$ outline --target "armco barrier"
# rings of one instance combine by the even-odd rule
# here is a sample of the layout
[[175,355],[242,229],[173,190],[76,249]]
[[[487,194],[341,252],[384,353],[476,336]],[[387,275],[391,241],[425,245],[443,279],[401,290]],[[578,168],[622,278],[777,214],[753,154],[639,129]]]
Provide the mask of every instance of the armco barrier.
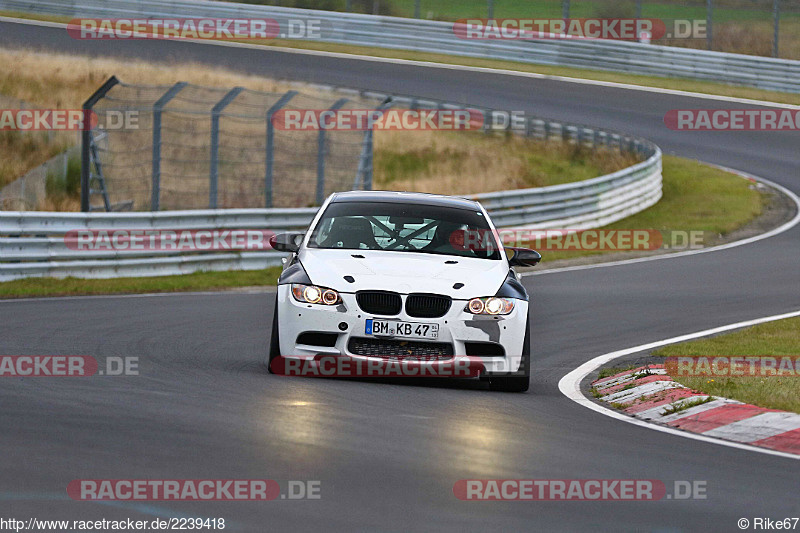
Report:
[[411,19],[200,0],[0,0],[0,10],[78,17],[131,18],[187,17],[226,18],[268,18],[277,20],[282,28],[287,28],[287,20],[306,21],[321,21],[320,41],[381,48],[409,50],[530,63],[616,71],[634,74],[679,77],[790,92],[800,92],[800,61],[796,61],[620,41],[575,39],[497,40],[470,40],[456,37],[452,23]]
[[[68,248],[64,236],[71,230],[105,229],[152,230],[264,229],[277,232],[306,229],[313,217],[317,208],[174,211],[139,213],[88,213],[0,212],[0,281],[36,276],[98,278],[184,274],[204,270],[252,270],[280,264],[283,254],[275,252],[203,252],[189,253],[174,251],[112,250],[81,251]],[[580,182],[549,187],[476,195],[472,197],[485,204],[498,227],[577,228],[599,227],[643,210],[657,202],[661,196],[661,151],[654,147],[653,154],[645,161],[619,172]]]

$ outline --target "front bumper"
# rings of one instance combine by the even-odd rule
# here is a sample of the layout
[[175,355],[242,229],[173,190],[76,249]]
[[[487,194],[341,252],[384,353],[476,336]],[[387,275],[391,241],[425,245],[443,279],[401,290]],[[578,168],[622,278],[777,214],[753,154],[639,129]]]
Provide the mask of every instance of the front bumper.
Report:
[[[452,357],[447,358],[450,362],[468,360],[472,363],[479,362],[487,374],[499,374],[519,371],[528,315],[528,301],[516,300],[514,309],[510,314],[502,316],[483,316],[473,315],[464,311],[466,301],[454,300],[448,312],[441,318],[419,318],[407,316],[404,309],[399,315],[389,317],[367,314],[359,308],[354,294],[341,294],[342,304],[335,306],[312,305],[296,301],[291,294],[290,285],[279,285],[277,302],[281,354],[284,358],[296,360],[311,360],[320,355],[345,356],[355,359],[385,358],[372,351],[370,355],[358,355],[350,350],[352,340],[384,338],[365,334],[367,319],[378,318],[439,325],[439,334],[437,340],[409,339],[410,343],[431,345],[443,342],[451,347]],[[501,346],[503,355],[482,355],[476,351],[477,343],[488,343],[494,347]],[[309,338],[308,333],[323,333],[328,340],[328,346],[298,342]],[[394,338],[395,343],[406,340]]]

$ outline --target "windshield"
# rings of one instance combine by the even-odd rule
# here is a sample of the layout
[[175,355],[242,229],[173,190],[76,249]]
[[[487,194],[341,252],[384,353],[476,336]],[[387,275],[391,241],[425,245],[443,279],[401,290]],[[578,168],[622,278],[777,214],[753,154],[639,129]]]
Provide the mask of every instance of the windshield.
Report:
[[[334,202],[329,205],[313,230],[308,246],[312,248],[380,250],[424,253],[499,260],[500,254],[488,222],[481,211],[475,210],[419,204],[409,204],[366,202]],[[479,235],[482,241],[479,246],[464,246],[464,235]]]

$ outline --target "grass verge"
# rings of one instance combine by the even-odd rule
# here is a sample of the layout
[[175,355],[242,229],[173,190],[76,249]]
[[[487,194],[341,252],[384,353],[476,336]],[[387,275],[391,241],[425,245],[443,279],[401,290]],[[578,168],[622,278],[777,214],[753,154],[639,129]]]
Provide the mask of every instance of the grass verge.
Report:
[[[757,325],[729,334],[668,346],[655,351],[655,356],[800,356],[800,317]],[[706,376],[682,376],[672,377],[676,381],[688,387],[711,395],[729,398],[766,408],[785,410],[800,413],[800,379],[797,375],[790,377],[783,376],[749,377],[716,377],[712,379]]]
[[[733,86],[718,83],[665,77],[636,75],[597,70],[556,66],[538,65],[508,61],[491,60],[422,52],[382,49],[373,47],[348,45],[315,41],[306,41],[282,39],[272,40],[249,40],[248,44],[334,52],[387,58],[402,59],[496,69],[506,69],[515,71],[620,83],[750,99],[781,103],[800,105],[800,94],[783,93],[753,88]],[[4,11],[0,11],[0,16],[67,23],[69,17],[53,17],[34,14]]]
[[71,139],[62,134],[50,135],[46,132],[27,132],[4,130],[0,132],[0,188],[20,177],[32,169],[43,164],[56,155],[64,151],[70,144]]
[[[658,203],[646,210],[609,225],[604,229],[645,229],[660,230],[666,233],[698,231],[703,233],[704,241],[727,234],[747,224],[761,214],[765,200],[760,192],[752,187],[752,183],[730,173],[687,159],[671,156],[664,156],[662,173],[663,179],[663,197]],[[542,251],[543,262],[599,255],[609,252],[588,250],[566,251]]]
[[576,145],[557,141],[543,142],[512,134],[471,132],[419,131],[378,131],[375,136],[374,189],[418,191],[439,194],[471,195],[484,192],[538,187],[585,180],[628,167],[639,161],[632,155],[609,149],[592,150]]
[[150,277],[108,279],[50,278],[30,278],[0,283],[0,298],[15,298],[57,296],[115,294],[178,292],[215,290],[256,286],[274,286],[281,271],[281,267],[272,267],[264,270],[221,272],[199,272],[185,275]]

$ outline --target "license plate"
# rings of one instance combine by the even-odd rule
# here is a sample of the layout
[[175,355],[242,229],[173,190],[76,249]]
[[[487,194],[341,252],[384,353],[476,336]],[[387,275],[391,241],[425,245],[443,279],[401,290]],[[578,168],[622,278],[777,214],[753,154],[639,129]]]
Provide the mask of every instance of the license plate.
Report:
[[433,339],[438,339],[439,324],[421,323],[392,320],[383,320],[367,319],[365,330],[366,335],[408,338]]

